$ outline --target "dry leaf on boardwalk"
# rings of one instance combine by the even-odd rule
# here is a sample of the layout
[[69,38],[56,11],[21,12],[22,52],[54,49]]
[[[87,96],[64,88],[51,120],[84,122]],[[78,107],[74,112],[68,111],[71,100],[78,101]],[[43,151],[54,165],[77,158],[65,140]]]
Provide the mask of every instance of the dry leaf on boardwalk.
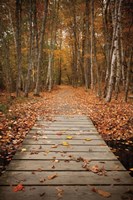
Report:
[[41,197],[45,195],[45,192],[44,192],[40,194],[40,198]]
[[22,152],[26,152],[27,149],[26,148],[22,148],[21,151]]
[[69,146],[69,143],[67,142],[63,142],[62,145],[65,146]]
[[51,148],[57,148],[58,146],[59,145],[55,145],[51,146]]
[[91,141],[93,139],[87,138],[86,137],[85,141]]
[[24,186],[21,184],[19,184],[13,188],[13,191],[16,192],[23,190],[24,190]]
[[65,138],[71,140],[73,137],[72,136],[68,136]]
[[39,182],[40,181],[42,183],[47,180],[44,178],[40,178]]
[[93,190],[91,191],[98,193],[99,195],[107,198],[111,196],[111,193],[108,192],[100,189],[96,189],[95,187],[91,189]]
[[51,180],[57,177],[59,175],[56,174],[52,174],[54,175],[48,176],[48,180]]
[[57,194],[58,198],[62,198],[63,196],[64,190],[60,188],[57,187],[56,190],[57,190]]

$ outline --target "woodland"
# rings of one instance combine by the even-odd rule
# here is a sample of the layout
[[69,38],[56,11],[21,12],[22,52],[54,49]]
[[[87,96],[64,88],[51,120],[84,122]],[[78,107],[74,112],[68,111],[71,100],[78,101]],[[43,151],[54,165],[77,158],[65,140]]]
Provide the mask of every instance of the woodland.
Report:
[[[0,3],[0,142],[1,146],[0,151],[0,168],[2,169],[9,162],[28,132],[35,123],[37,116],[55,114],[84,114],[89,116],[98,130],[105,140],[113,142],[113,151],[120,155],[123,150],[126,157],[129,156],[128,169],[133,167],[132,153],[133,145],[133,59],[133,0],[30,0],[1,0]],[[63,105],[71,105],[71,110],[67,111],[61,111],[60,106]],[[60,104],[56,105],[56,111],[54,106],[56,102],[57,97],[60,98]],[[69,94],[62,97],[62,96],[63,91]],[[116,149],[119,143],[119,149]]]

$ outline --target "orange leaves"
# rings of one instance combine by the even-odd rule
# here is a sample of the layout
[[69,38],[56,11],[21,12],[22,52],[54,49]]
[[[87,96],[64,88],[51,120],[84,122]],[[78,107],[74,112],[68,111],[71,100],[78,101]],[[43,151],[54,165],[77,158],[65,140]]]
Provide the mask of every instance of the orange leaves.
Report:
[[100,189],[96,189],[95,187],[91,189],[93,190],[91,191],[95,192],[101,196],[107,198],[111,196],[111,193],[108,192]]
[[59,175],[56,174],[52,174],[54,175],[48,176],[48,180],[51,180],[57,177]]
[[24,190],[24,186],[21,184],[19,184],[13,188],[13,192],[16,192]]

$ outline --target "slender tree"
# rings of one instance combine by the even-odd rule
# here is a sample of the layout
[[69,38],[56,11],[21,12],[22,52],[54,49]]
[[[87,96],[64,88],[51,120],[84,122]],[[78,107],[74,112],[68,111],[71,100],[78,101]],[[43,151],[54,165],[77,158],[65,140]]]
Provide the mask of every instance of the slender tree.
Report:
[[40,90],[40,68],[42,56],[43,44],[44,37],[46,25],[48,10],[48,8],[49,0],[44,0],[44,11],[42,23],[42,27],[40,37],[39,48],[38,52],[37,65],[37,73],[36,84],[34,94],[35,96],[39,96]]
[[17,76],[16,91],[16,95],[18,96],[20,95],[21,83],[21,77],[22,71],[21,67],[22,61],[21,44],[21,29],[22,13],[22,0],[16,0],[16,38],[17,54]]
[[90,48],[89,35],[89,0],[84,1],[86,2],[85,9],[85,40],[84,55],[84,65],[85,81],[85,86],[86,90],[88,90],[90,81],[89,80],[89,67],[90,61],[89,56],[90,50],[89,46]]
[[106,98],[106,101],[109,102],[111,101],[113,91],[115,74],[115,70],[117,55],[118,42],[119,32],[119,25],[120,21],[118,20],[121,12],[121,6],[122,0],[119,1],[117,0],[115,2],[115,10],[112,18],[113,20],[113,33],[112,44],[112,48],[110,53],[111,59],[111,68],[108,87]]

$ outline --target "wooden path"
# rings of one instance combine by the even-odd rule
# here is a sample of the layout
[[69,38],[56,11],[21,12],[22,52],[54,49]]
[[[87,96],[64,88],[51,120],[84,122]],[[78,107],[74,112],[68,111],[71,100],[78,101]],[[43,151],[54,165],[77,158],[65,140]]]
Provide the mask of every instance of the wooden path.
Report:
[[[112,200],[133,199],[133,182],[132,178],[110,150],[97,131],[91,121],[85,116],[55,116],[48,119],[39,119],[29,133],[24,141],[22,146],[16,154],[8,167],[6,172],[0,177],[0,200],[22,200],[20,199],[28,200],[37,200],[41,199],[50,200],[60,199],[67,200],[100,200],[105,198],[104,195],[110,195],[104,191],[111,193],[111,196],[108,198]],[[24,191],[13,192],[13,187],[20,183],[24,186]]]

